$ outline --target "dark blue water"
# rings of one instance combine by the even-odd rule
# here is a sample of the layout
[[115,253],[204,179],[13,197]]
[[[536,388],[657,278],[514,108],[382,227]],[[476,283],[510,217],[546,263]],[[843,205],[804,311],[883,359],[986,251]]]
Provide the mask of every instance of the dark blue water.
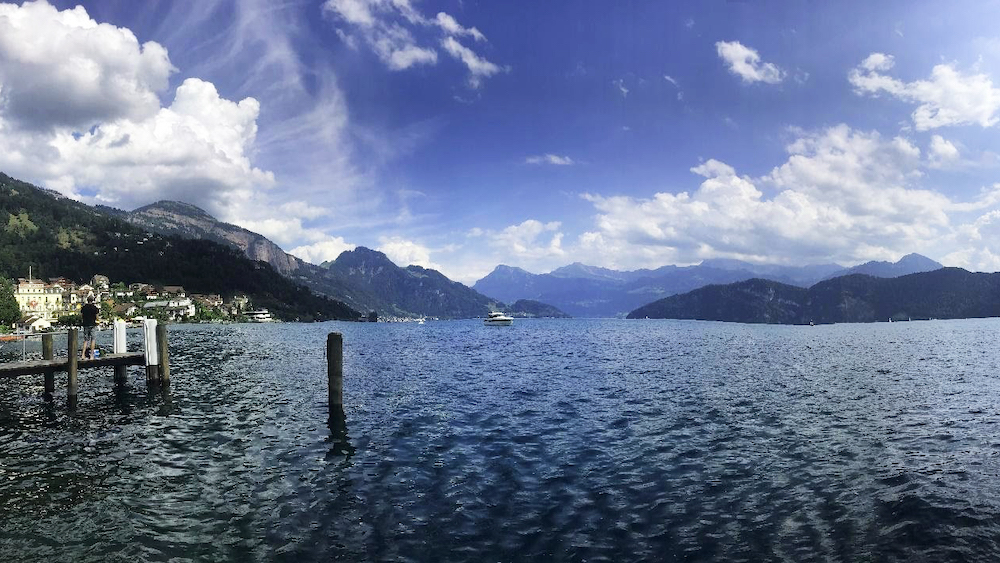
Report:
[[[63,376],[53,406],[41,400],[42,378],[0,380],[0,561],[602,561],[995,561],[1000,549],[1000,320],[978,320],[808,327],[755,326],[699,322],[597,320],[519,321],[512,327],[485,327],[474,321],[404,324],[171,326],[173,384],[167,392],[147,391],[142,373],[131,371],[128,389],[115,392],[110,370],[82,373],[79,409],[67,412]],[[345,333],[345,431],[327,427],[325,338],[332,329]]]

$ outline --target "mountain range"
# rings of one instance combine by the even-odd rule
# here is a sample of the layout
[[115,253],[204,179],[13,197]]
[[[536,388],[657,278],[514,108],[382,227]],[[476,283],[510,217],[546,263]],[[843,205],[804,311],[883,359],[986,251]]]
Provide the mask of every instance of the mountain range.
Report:
[[575,263],[554,270],[546,274],[534,274],[519,268],[501,265],[471,288],[450,280],[439,272],[417,266],[399,267],[382,253],[362,247],[344,253],[336,259],[317,266],[286,253],[265,237],[237,226],[219,221],[200,208],[181,202],[162,201],[128,212],[111,210],[136,226],[161,234],[216,241],[243,252],[248,258],[268,262],[279,272],[321,294],[340,300],[361,311],[375,311],[384,316],[432,316],[442,318],[457,318],[481,316],[494,309],[516,312],[506,305],[523,300],[538,302],[552,308],[531,308],[541,316],[569,315],[587,317],[625,316],[631,310],[671,295],[680,294],[712,284],[724,284],[759,278],[805,288],[825,279],[856,273],[887,277],[937,269],[941,264],[917,254],[910,254],[895,262],[869,262],[849,268],[834,264],[794,266],[782,265],[762,265],[731,259],[709,259],[696,266],[664,266],[659,268],[621,271]]
[[882,278],[864,274],[851,274],[822,281],[808,288],[804,288],[758,278],[725,285],[710,285],[684,294],[667,297],[634,310],[627,316],[632,319],[651,318],[690,319],[758,323],[792,324],[885,321],[890,320],[967,318],[1000,316],[1000,273],[974,273],[958,268],[942,268],[931,271],[911,274],[893,278]]
[[320,294],[342,301],[363,312],[376,311],[380,316],[458,318],[481,317],[493,310],[503,310],[524,316],[562,316],[562,312],[550,307],[509,308],[500,301],[483,295],[460,283],[450,280],[438,271],[417,266],[398,267],[383,253],[363,247],[344,252],[334,260],[317,266],[306,262],[285,252],[266,237],[237,226],[219,221],[200,208],[186,203],[171,201],[160,201],[129,212],[105,208],[105,212],[112,213],[141,228],[160,234],[187,238],[212,240],[238,250],[251,259],[266,262],[288,277]]
[[[161,201],[128,212],[104,206],[91,207],[65,198],[56,192],[35,187],[0,174],[0,185],[6,189],[0,210],[8,210],[7,246],[0,249],[0,272],[6,269],[11,276],[18,264],[33,263],[52,274],[83,278],[97,271],[125,276],[145,275],[152,281],[189,285],[192,289],[224,293],[232,290],[257,291],[261,302],[309,318],[345,317],[374,310],[381,315],[456,318],[483,316],[493,309],[520,316],[623,316],[646,304],[663,303],[662,299],[704,288],[704,292],[686,298],[716,302],[728,292],[747,307],[761,307],[743,299],[757,288],[784,297],[768,303],[763,313],[747,312],[744,318],[802,319],[781,308],[801,301],[802,291],[858,274],[888,278],[941,269],[941,264],[914,253],[894,262],[870,262],[849,268],[834,264],[796,266],[755,264],[731,259],[711,259],[694,266],[663,266],[658,268],[621,271],[575,263],[539,275],[514,267],[501,265],[470,288],[434,270],[416,266],[398,267],[383,253],[359,246],[322,265],[313,265],[287,253],[263,235],[218,220],[200,208],[183,202]],[[277,296],[299,285],[344,308],[324,313],[320,302],[299,297],[300,305],[288,308]],[[126,254],[140,237],[151,241],[133,255]],[[669,305],[692,315],[690,307],[671,300]],[[243,272],[244,282],[235,281],[233,272]],[[151,246],[162,249],[159,254],[148,253]],[[743,281],[747,286],[725,287]],[[224,263],[230,272],[218,272]],[[142,233],[154,233],[152,240]]]
[[849,268],[834,264],[796,266],[776,265],[761,265],[730,259],[711,259],[694,266],[665,266],[652,270],[618,271],[576,263],[554,270],[547,274],[534,274],[519,268],[501,265],[472,287],[480,292],[506,302],[522,299],[532,299],[551,304],[576,317],[604,317],[623,316],[633,309],[668,296],[688,292],[711,284],[726,284],[757,278],[766,279],[801,288],[809,287],[822,280],[858,273],[879,277],[890,277],[939,269],[943,265],[917,254],[910,254],[895,262],[873,261]]

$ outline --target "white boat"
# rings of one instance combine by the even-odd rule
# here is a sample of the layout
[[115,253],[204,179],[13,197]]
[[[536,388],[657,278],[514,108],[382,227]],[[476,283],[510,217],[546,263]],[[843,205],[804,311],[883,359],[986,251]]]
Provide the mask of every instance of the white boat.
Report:
[[490,312],[487,318],[483,321],[485,325],[507,326],[511,325],[513,321],[512,317],[507,316],[500,312]]
[[267,309],[261,309],[254,311],[248,311],[244,313],[244,314],[249,322],[264,323],[270,322],[274,322],[274,320]]

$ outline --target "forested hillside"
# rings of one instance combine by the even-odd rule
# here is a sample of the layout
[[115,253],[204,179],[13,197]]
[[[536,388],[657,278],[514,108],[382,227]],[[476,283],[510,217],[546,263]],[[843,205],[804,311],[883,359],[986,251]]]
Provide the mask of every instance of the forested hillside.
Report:
[[57,194],[0,174],[0,277],[26,277],[30,266],[35,277],[44,278],[63,276],[79,281],[88,280],[95,274],[103,274],[116,281],[182,285],[190,292],[230,295],[243,292],[251,297],[255,305],[266,307],[283,319],[317,320],[339,318],[357,318],[358,313],[343,303],[315,295],[311,291],[284,278],[268,264],[247,259],[238,251],[211,241],[182,239],[148,233],[118,218]]

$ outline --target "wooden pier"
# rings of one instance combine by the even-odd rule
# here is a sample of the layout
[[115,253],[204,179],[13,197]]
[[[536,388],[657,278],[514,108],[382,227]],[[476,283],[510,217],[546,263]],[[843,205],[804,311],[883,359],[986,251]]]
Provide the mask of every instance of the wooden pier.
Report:
[[70,409],[76,406],[78,395],[78,370],[83,369],[113,367],[116,385],[125,385],[128,366],[145,366],[148,384],[170,384],[169,353],[166,326],[148,319],[143,326],[144,352],[127,352],[125,321],[114,322],[113,352],[93,358],[80,358],[78,349],[79,337],[78,328],[67,329],[67,356],[54,358],[53,334],[42,334],[42,360],[0,363],[0,379],[41,374],[45,376],[44,388],[46,397],[50,397],[55,389],[55,372],[67,372],[67,398]]
[[[8,378],[26,375],[35,375],[58,371],[69,372],[70,363],[67,358],[4,363],[0,364],[0,378]],[[133,353],[108,354],[92,359],[77,359],[76,365],[77,369],[82,369],[115,366],[145,366],[145,354],[141,352]]]

